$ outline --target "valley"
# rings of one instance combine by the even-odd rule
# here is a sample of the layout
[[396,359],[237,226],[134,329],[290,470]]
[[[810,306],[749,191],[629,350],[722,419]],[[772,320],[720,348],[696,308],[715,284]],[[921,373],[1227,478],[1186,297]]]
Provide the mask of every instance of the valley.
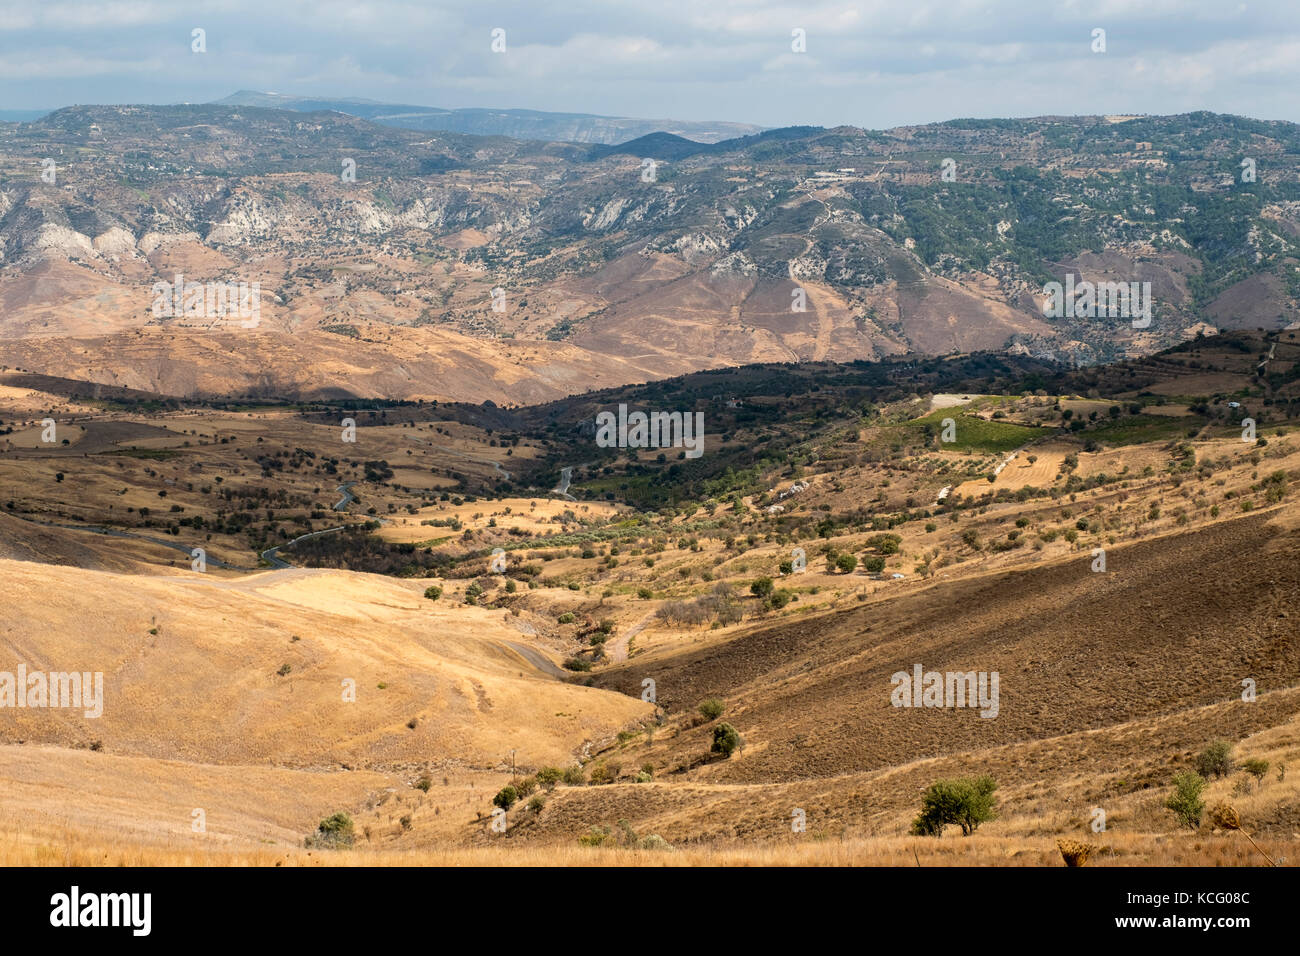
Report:
[[[0,858],[11,864],[506,865],[702,864],[1061,865],[1058,839],[1093,844],[1092,865],[1268,865],[1242,834],[1208,825],[1190,830],[1166,807],[1177,775],[1197,768],[1214,741],[1228,741],[1233,764],[1206,777],[1205,806],[1232,805],[1265,855],[1293,859],[1300,848],[1300,763],[1300,550],[1298,334],[1280,329],[1200,337],[1145,358],[1075,369],[998,351],[865,362],[744,365],[509,406],[430,399],[192,399],[10,369],[0,376],[0,573],[6,610],[0,669],[103,672],[103,716],[55,708],[6,709],[0,748]],[[704,414],[704,450],[599,447],[594,416],[617,406]],[[996,814],[970,836],[911,834],[924,792],[937,781],[986,775],[996,780]],[[965,706],[895,707],[892,675],[924,671],[999,674],[996,717]]]

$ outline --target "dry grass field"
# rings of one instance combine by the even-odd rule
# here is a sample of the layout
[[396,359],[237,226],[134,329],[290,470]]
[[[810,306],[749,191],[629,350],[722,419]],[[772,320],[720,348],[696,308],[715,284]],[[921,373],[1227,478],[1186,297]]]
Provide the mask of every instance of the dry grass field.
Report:
[[[356,411],[357,447],[346,447],[328,414],[270,406],[86,411],[52,448],[17,427],[0,459],[0,586],[5,604],[0,670],[103,672],[103,716],[66,708],[0,709],[0,863],[14,865],[903,865],[1063,865],[1057,839],[1092,843],[1091,865],[1251,866],[1298,859],[1300,842],[1300,508],[1288,483],[1300,475],[1300,448],[1288,426],[1270,427],[1264,446],[1212,428],[1183,439],[1160,430],[1090,447],[1058,431],[1018,452],[992,482],[967,475],[1008,458],[1005,451],[931,449],[879,455],[927,406],[910,400],[883,412],[894,425],[849,431],[838,463],[805,474],[809,484],[769,513],[767,491],[719,509],[641,512],[614,499],[565,500],[540,485],[498,496],[492,483],[545,459],[547,444],[496,424],[465,424],[416,407]],[[971,836],[909,836],[925,790],[938,779],[993,776],[997,813]],[[925,670],[998,674],[996,716],[975,707],[894,707],[894,674]],[[1218,739],[1229,742],[1235,767],[1205,784],[1205,823],[1192,831],[1166,808],[1174,780]],[[865,506],[880,514],[933,503],[941,486],[952,486],[954,507],[886,528],[845,522],[815,533],[815,520]],[[997,435],[993,411],[1051,428],[1052,399],[973,395],[963,405]],[[0,418],[18,423],[42,417],[38,391],[22,391]],[[352,820],[347,845],[323,848],[317,826],[338,813]],[[1218,803],[1232,804],[1259,848],[1208,819]],[[364,541],[400,563],[350,571]],[[711,748],[721,723],[734,727],[739,746],[725,757]],[[523,794],[500,818],[493,799],[509,784]],[[784,599],[773,605],[750,591],[767,577]],[[187,549],[204,546],[214,563],[196,572]],[[863,558],[851,571],[828,564],[845,552]],[[326,547],[284,543],[315,530]],[[505,571],[488,566],[489,550],[506,550]],[[575,477],[575,492],[602,476],[590,469]],[[258,556],[276,542],[283,569]],[[798,546],[807,569],[782,570]]]

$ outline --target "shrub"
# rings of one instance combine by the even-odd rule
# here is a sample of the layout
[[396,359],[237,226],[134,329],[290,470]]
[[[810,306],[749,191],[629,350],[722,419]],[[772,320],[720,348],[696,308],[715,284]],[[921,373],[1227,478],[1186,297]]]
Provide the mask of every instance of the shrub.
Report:
[[1165,802],[1165,807],[1174,812],[1180,824],[1195,829],[1199,827],[1205,806],[1201,794],[1206,785],[1205,779],[1197,773],[1185,772],[1174,776],[1173,783],[1175,790]]
[[958,824],[964,836],[970,836],[982,823],[995,818],[994,795],[997,785],[992,777],[986,775],[976,778],[963,778],[937,781],[926,790],[922,800],[922,811],[912,823],[911,834],[940,836],[947,825]]
[[698,706],[698,710],[701,715],[707,721],[715,720],[723,714],[725,710],[725,703],[719,698],[714,697],[703,700]]
[[575,765],[564,770],[562,778],[564,784],[571,786],[583,786],[586,782],[586,777],[584,769],[581,766]]
[[504,810],[508,810],[519,799],[519,793],[513,785],[506,785],[497,794],[492,801],[494,805]]
[[711,752],[720,754],[725,757],[729,757],[740,744],[740,736],[734,727],[728,723],[724,722],[714,728]]
[[1195,764],[1197,774],[1206,778],[1213,776],[1217,778],[1229,775],[1233,770],[1232,745],[1227,741],[1220,738],[1211,742],[1205,750],[1197,756]]
[[564,777],[564,771],[556,767],[543,767],[535,774],[537,782],[547,790],[553,789]]
[[515,788],[520,799],[530,796],[536,790],[537,782],[533,777],[527,777],[514,783]]
[[324,819],[319,824],[315,838],[309,837],[305,842],[308,847],[316,846],[330,848],[344,847],[352,845],[355,833],[353,821],[346,812],[338,812]]
[[1256,758],[1252,758],[1243,762],[1242,769],[1255,778],[1257,782],[1261,782],[1268,771],[1270,765],[1267,760]]
[[750,584],[750,592],[754,595],[761,598],[765,598],[773,592],[774,585],[772,579],[767,577],[762,577],[757,579]]
[[424,597],[427,599],[437,601],[442,595],[443,591],[441,587],[437,586],[430,586],[424,590]]
[[593,785],[600,785],[613,783],[616,779],[621,767],[615,764],[608,764],[600,763],[593,767],[590,776],[590,783]]
[[638,589],[637,594],[640,599],[644,600],[648,600],[653,597],[653,593],[651,589],[643,587]]
[[845,553],[839,556],[836,560],[836,565],[837,569],[844,573],[851,573],[857,568],[858,560],[855,555]]
[[573,657],[567,659],[562,663],[565,669],[577,672],[588,672],[592,670],[592,663]]
[[429,791],[432,785],[433,781],[430,775],[426,773],[421,776],[415,785],[416,788],[426,793]]
[[576,616],[571,612],[565,612],[557,618],[558,623],[563,624],[569,624],[574,622]]
[[784,608],[792,599],[794,595],[792,591],[785,589],[779,589],[770,594],[764,602],[766,607],[770,609],[777,610]]
[[529,801],[527,805],[529,810],[535,813],[540,812],[545,804],[545,799],[540,795],[534,795]]

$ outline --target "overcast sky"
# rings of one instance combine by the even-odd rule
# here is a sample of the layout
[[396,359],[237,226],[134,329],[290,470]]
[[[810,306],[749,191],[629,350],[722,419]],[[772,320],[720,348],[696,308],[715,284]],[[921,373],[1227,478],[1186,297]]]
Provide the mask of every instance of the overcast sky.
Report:
[[[765,0],[570,0],[503,3],[490,0],[214,0],[202,4],[161,0],[0,0],[0,109],[46,108],[79,103],[166,103],[211,101],[241,89],[327,97],[353,97],[445,107],[505,107],[655,118],[740,121],[769,126],[847,124],[875,128],[953,118],[1136,112],[1169,114],[1199,109],[1300,121],[1300,0],[845,0],[841,2],[769,2]],[[191,52],[192,29],[205,29],[207,53]],[[806,30],[806,53],[792,52],[794,29]],[[492,30],[505,30],[505,53],[492,52]],[[1093,52],[1093,30],[1105,29],[1105,53]]]

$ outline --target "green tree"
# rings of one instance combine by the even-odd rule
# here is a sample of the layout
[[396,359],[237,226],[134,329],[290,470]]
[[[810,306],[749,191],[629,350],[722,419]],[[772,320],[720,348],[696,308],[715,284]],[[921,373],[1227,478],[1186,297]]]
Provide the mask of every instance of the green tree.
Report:
[[836,567],[842,572],[847,574],[852,572],[857,568],[858,561],[857,557],[852,554],[845,553],[840,555],[836,561]]
[[324,819],[318,824],[316,841],[308,840],[309,844],[330,847],[339,847],[350,846],[354,839],[354,825],[350,816],[345,812],[338,812]]
[[735,728],[727,722],[723,722],[714,729],[711,752],[720,754],[726,757],[730,756],[739,745],[740,741],[739,735]]
[[1205,806],[1201,796],[1207,781],[1197,773],[1185,772],[1177,775],[1173,778],[1174,792],[1165,802],[1165,807],[1174,812],[1180,824],[1195,829],[1199,827]]
[[969,836],[984,822],[996,818],[994,793],[998,786],[992,777],[986,775],[975,778],[962,778],[937,781],[928,788],[923,796],[921,812],[913,822],[911,830],[913,835],[940,836],[947,825],[958,824],[964,836]]
[[1215,739],[1196,757],[1196,772],[1203,777],[1207,778],[1213,776],[1217,778],[1229,775],[1233,770],[1232,747],[1231,742],[1221,739]]
[[698,710],[702,717],[707,721],[715,720],[723,714],[725,710],[725,704],[720,698],[712,697],[702,701],[698,706]]

